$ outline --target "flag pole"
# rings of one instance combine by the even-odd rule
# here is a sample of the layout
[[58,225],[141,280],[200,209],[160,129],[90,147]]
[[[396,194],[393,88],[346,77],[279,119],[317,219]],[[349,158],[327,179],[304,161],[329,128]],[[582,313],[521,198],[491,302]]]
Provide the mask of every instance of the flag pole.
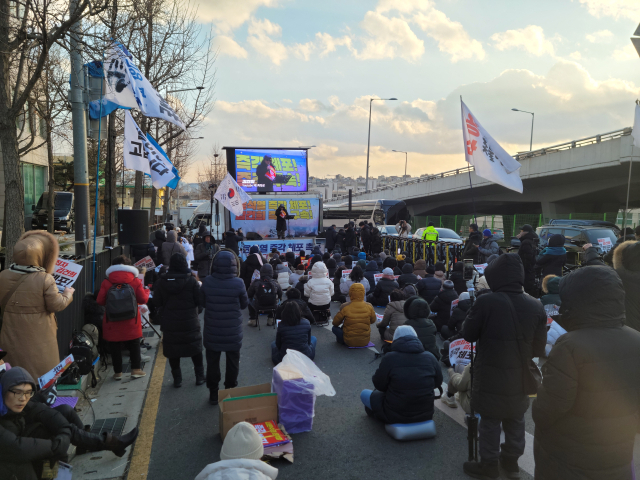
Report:
[[[473,213],[474,221],[477,225],[477,219],[476,215],[475,202],[474,198],[473,191],[472,181],[470,173],[471,169],[469,165],[468,168],[468,172],[472,203],[472,209]],[[464,129],[464,121],[462,105],[462,98],[460,94],[461,108],[461,115],[463,119],[463,124],[462,128]],[[465,157],[466,155],[466,145],[464,145],[464,132],[463,134],[463,146],[465,153]]]
[[[98,211],[99,192],[100,174],[99,170],[100,166],[101,128],[102,117],[103,97],[103,89],[104,81],[101,82],[100,97],[99,126],[98,131],[98,144],[97,155],[96,178],[95,206],[94,215],[93,249],[92,256],[92,293],[95,293],[96,261],[96,239],[97,233]],[[103,65],[105,59],[103,51],[102,59]],[[105,196],[106,194],[106,183],[105,185]],[[103,69],[103,79],[104,77],[104,67]]]

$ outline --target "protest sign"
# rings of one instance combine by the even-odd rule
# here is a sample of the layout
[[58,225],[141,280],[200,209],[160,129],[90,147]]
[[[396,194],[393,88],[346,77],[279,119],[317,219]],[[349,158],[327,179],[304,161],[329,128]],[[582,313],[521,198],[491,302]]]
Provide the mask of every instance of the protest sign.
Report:
[[[450,343],[449,350],[449,359],[452,366],[458,364],[467,365],[471,360],[471,344],[463,339],[459,339]],[[473,349],[475,353],[475,344]]]
[[350,269],[346,270],[343,270],[342,273],[342,278],[347,279],[352,270]]
[[44,389],[48,388],[56,382],[57,380],[63,373],[74,361],[73,355],[69,355],[51,370],[40,377],[38,381],[40,389]]
[[376,322],[379,323],[383,320],[383,316],[385,315],[376,313]]
[[379,273],[381,274],[374,274],[375,283],[377,286],[378,281],[383,277],[383,274]]
[[450,309],[450,315],[452,315],[454,309],[458,306],[459,300],[460,299],[457,299],[452,301]]
[[607,252],[612,248],[612,244],[611,239],[607,237],[608,238],[598,238],[598,243],[603,251]]
[[559,306],[554,304],[549,304],[544,306],[545,311],[548,316],[551,317],[559,315]]
[[257,269],[255,270],[254,271],[251,279],[252,283],[254,280],[259,280],[260,278],[260,271],[261,270]]
[[144,267],[148,270],[155,269],[156,267],[155,263],[153,261],[150,256],[146,256],[138,261],[133,265],[136,267]]
[[479,274],[483,275],[484,273],[485,268],[488,266],[488,263],[484,263],[486,264],[474,265],[474,267]]
[[65,287],[71,287],[77,279],[82,269],[82,266],[76,264],[69,260],[65,260],[58,258],[56,262],[56,266],[53,275],[56,285],[61,293]]

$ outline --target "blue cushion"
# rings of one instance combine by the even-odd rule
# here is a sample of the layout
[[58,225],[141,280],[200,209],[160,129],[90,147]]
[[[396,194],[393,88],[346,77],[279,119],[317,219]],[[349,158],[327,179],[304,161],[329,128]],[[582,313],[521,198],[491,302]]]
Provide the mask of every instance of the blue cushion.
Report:
[[436,437],[436,427],[433,420],[428,421],[409,424],[386,424],[385,427],[386,432],[393,438],[400,441],[405,441],[425,439]]

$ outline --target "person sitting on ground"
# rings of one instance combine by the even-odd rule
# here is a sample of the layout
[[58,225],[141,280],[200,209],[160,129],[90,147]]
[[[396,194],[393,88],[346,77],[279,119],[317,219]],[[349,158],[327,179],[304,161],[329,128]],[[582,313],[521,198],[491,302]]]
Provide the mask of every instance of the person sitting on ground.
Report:
[[290,271],[288,267],[283,264],[279,259],[275,264],[275,275],[280,286],[283,291],[289,290],[290,286],[289,281],[290,275]]
[[302,299],[302,295],[297,288],[290,288],[286,293],[286,298],[278,307],[275,314],[277,319],[282,320],[282,314],[285,308],[288,303],[296,303],[300,310],[302,318],[306,318],[310,322],[315,322],[313,314],[309,308],[308,304]]
[[308,304],[308,300],[304,295],[304,288],[309,279],[309,276],[305,274],[304,276],[299,277],[297,284],[294,285],[294,288],[300,292],[301,298],[304,302]]
[[275,480],[279,470],[260,460],[264,455],[264,449],[261,436],[252,424],[245,422],[239,422],[231,428],[224,439],[219,462],[209,464],[198,474],[195,480],[230,480],[234,479],[251,480]]
[[119,457],[123,456],[127,447],[134,442],[138,434],[137,426],[125,435],[119,436],[108,433],[94,434],[84,430],[82,421],[73,408],[52,408],[34,398],[36,384],[32,377],[24,368],[14,367],[0,375],[0,479],[34,480],[43,478],[44,470],[48,472],[55,471],[59,460],[67,462],[67,451],[70,444],[76,446],[79,450],[95,452],[104,450],[111,451]]
[[306,263],[308,259],[307,258],[304,250],[300,250],[299,252],[299,256],[295,259],[294,264],[294,268],[298,269],[297,267],[301,265],[302,265],[305,270],[306,270]]
[[[203,281],[211,273],[209,271],[213,255],[219,251],[219,246],[215,243],[211,243],[212,236],[207,232],[205,232],[202,242],[197,245],[194,254],[194,262],[200,281]],[[258,247],[254,246],[257,252]]]
[[363,285],[365,289],[365,293],[368,293],[370,289],[370,285],[368,281],[364,276],[363,271],[359,265],[355,265],[347,278],[341,278],[340,285],[340,291],[343,295],[347,295],[351,286],[355,283],[359,283]]
[[397,266],[398,270],[402,273],[402,267],[404,266],[406,257],[405,256],[404,254],[397,254],[396,256]]
[[294,252],[293,252],[289,247],[285,253],[285,260],[288,264],[288,266],[292,272],[295,271],[294,262],[295,264],[296,257]]
[[426,268],[426,275],[421,279],[420,279],[416,285],[419,294],[427,303],[431,303],[442,289],[442,282],[439,278],[435,277],[435,267],[431,265]]
[[330,309],[331,298],[334,294],[334,283],[328,277],[328,271],[326,265],[320,261],[313,265],[311,272],[311,277],[304,286],[304,296],[308,298],[309,307],[312,311],[316,310],[321,311]]
[[377,326],[382,340],[392,341],[395,330],[406,322],[406,318],[404,314],[404,310],[405,296],[401,289],[394,289],[390,295],[390,301],[385,310],[382,321]]
[[308,270],[312,270],[313,267],[316,263],[321,262],[322,262],[322,258],[321,254],[314,254],[310,261],[308,266]]
[[334,290],[334,294],[332,297],[332,302],[337,302],[342,303],[346,302],[346,295],[342,294],[340,288],[344,270],[348,270],[345,265],[338,267],[335,273],[333,278]]
[[375,275],[379,273],[379,268],[377,262],[374,260],[370,260],[367,264],[364,271],[364,275],[369,283],[370,287],[375,285]]
[[427,265],[425,260],[424,259],[420,259],[415,262],[413,273],[417,276],[419,276],[424,279],[427,274],[426,269],[427,269]]
[[353,258],[351,255],[347,255],[343,257],[342,256],[342,260],[346,269],[352,269],[353,265]]
[[337,270],[336,261],[331,257],[326,260],[325,264],[327,267],[329,278],[331,279],[335,278],[336,270]]
[[444,263],[440,262],[437,262],[434,267],[434,276],[443,282],[446,280],[446,269]]
[[308,319],[302,317],[301,311],[295,300],[287,303],[282,311],[280,322],[277,329],[276,340],[271,344],[272,354],[272,362],[276,365],[280,363],[286,354],[288,349],[299,351],[312,360],[314,360],[317,341],[316,337],[311,335],[311,325]]
[[380,271],[382,268],[383,259],[382,258],[380,253],[375,253],[372,258],[376,262],[378,270]]
[[422,297],[416,296],[412,296],[406,300],[403,309],[406,320],[404,325],[411,326],[416,332],[425,350],[433,354],[437,359],[441,359],[436,344],[436,336],[437,330],[435,325],[429,317],[431,313],[428,303]]
[[[114,380],[122,380],[122,343],[129,352],[132,378],[140,378],[147,375],[141,368],[141,353],[139,340],[142,336],[141,313],[137,305],[147,304],[150,290],[144,286],[138,277],[139,271],[131,265],[131,260],[123,254],[113,259],[112,266],[107,269],[106,274],[107,278],[103,280],[96,300],[99,305],[106,306],[106,310],[103,320],[103,339],[109,343],[109,350],[111,354],[114,372]],[[114,321],[110,320],[110,311],[121,310],[125,302],[120,301],[118,305],[114,304],[112,292],[124,292],[125,289],[112,289],[112,287],[127,284],[130,288],[128,289],[135,298],[127,299],[136,302],[136,308],[131,313],[131,318],[121,319]]]
[[289,284],[294,287],[296,286],[302,276],[306,275],[306,272],[303,265],[299,264],[294,272],[295,273],[290,274],[289,279]]
[[[258,315],[260,310],[267,309],[275,309],[278,305],[280,299],[282,299],[283,291],[279,284],[273,277],[273,267],[269,264],[264,264],[260,270],[260,279],[254,280],[247,291],[250,318],[248,325],[253,327],[257,326]],[[267,321],[267,326],[272,326],[275,320],[270,315]]]
[[453,281],[445,280],[442,291],[437,296],[430,305],[430,308],[432,312],[437,314],[434,323],[440,333],[443,326],[448,324],[450,316],[452,302],[458,298],[458,296],[454,289]]
[[[383,263],[382,268],[390,268],[393,270],[397,268],[397,261],[394,257],[388,256],[384,259]],[[402,272],[398,273],[399,274]]]
[[355,266],[359,266],[363,273],[365,273],[364,272],[366,268],[366,264],[367,264],[366,260],[358,260],[356,264],[354,267],[355,269]]
[[398,283],[396,282],[391,268],[386,268],[382,271],[383,275],[379,280],[375,287],[374,291],[367,296],[367,301],[373,305],[381,307],[385,307],[389,302],[389,296],[394,289],[399,289]]
[[367,255],[365,251],[360,251],[357,256],[358,258],[358,260],[365,260],[366,262],[366,257]]
[[[542,369],[542,382],[531,410],[535,425],[534,454],[536,479],[633,479],[634,460],[633,454],[640,411],[640,387],[637,380],[640,376],[640,334],[628,322],[628,306],[625,315],[625,291],[619,274],[605,265],[576,269],[560,281],[560,289],[562,322],[567,332],[558,339]],[[626,293],[637,297],[637,289]]]
[[[475,290],[479,292],[479,291],[486,290],[490,290],[490,288],[488,282],[486,278],[486,275],[482,275],[484,276],[479,277],[477,281],[475,286]],[[488,257],[487,262],[487,266],[492,264],[491,263],[499,258],[499,254],[495,254]]]
[[464,264],[461,262],[456,262],[453,267],[453,270],[451,274],[450,279],[454,285],[454,289],[458,295],[462,294],[462,293],[467,291],[467,284],[464,278]]
[[458,299],[457,306],[453,308],[448,321],[448,324],[442,326],[440,332],[443,339],[452,341],[461,337],[462,326],[467,314],[473,303],[468,292],[462,292]]
[[564,247],[565,241],[565,236],[558,234],[554,234],[549,237],[548,241],[548,245],[536,258],[536,269],[541,270],[542,276],[553,275],[560,277],[563,275],[563,268],[567,259],[567,252]]
[[345,264],[343,260],[342,261],[342,257],[341,253],[334,253],[333,258],[336,262],[336,267],[339,268],[345,266]]
[[181,254],[177,253],[170,258],[169,270],[167,274],[163,275],[154,287],[153,297],[150,301],[151,307],[158,307],[160,311],[160,323],[162,332],[163,354],[169,361],[174,382],[174,387],[179,388],[182,384],[181,358],[190,358],[193,363],[197,386],[203,385],[205,381],[205,373],[203,359],[203,345],[199,315],[202,311],[204,306],[201,296],[199,284],[189,268],[186,260]]
[[404,289],[406,285],[413,284],[411,285],[416,285],[419,280],[415,274],[412,265],[408,263],[405,263],[402,268],[402,274],[397,280],[399,285],[401,289]]
[[261,254],[258,245],[254,245],[250,247],[249,254],[244,262],[242,262],[241,271],[241,277],[245,284],[245,289],[248,289],[252,282],[252,278],[256,270],[260,271],[261,267],[266,263],[267,263],[265,259]]
[[335,335],[338,343],[345,344],[350,347],[363,347],[368,345],[370,341],[370,325],[375,324],[376,320],[376,315],[373,306],[369,303],[365,302],[365,293],[364,286],[359,283],[353,283],[349,291],[350,301],[345,303],[340,307],[340,311],[333,317],[333,326],[332,331]]
[[175,253],[181,253],[186,259],[187,253],[182,244],[178,240],[177,232],[174,230],[172,230],[167,233],[167,239],[162,245],[161,251],[159,256],[162,260],[162,265],[169,265],[171,256]]
[[432,420],[434,412],[434,390],[441,387],[443,380],[442,371],[437,359],[430,353],[425,350],[414,329],[403,324],[396,329],[389,353],[384,355],[378,368],[372,378],[375,390],[363,390],[360,395],[367,414],[387,424],[405,424],[423,422]]
[[561,302],[559,293],[561,277],[554,275],[548,275],[543,278],[542,287],[544,295],[540,299],[543,305],[556,305],[560,306]]
[[441,396],[441,401],[451,408],[457,408],[457,403],[459,403],[463,410],[467,414],[471,412],[471,372],[470,363],[463,367],[462,373],[458,373],[452,368],[448,368],[448,374],[449,378],[447,392]]

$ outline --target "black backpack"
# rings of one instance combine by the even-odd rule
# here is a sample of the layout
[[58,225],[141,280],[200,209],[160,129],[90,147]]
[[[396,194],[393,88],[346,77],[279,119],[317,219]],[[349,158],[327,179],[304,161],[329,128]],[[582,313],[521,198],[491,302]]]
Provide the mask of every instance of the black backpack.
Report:
[[135,318],[137,319],[138,307],[135,291],[131,285],[126,284],[115,284],[108,290],[106,302],[106,316],[108,321],[123,321]]
[[277,303],[277,294],[276,290],[271,281],[267,279],[261,279],[257,290],[256,297],[260,306],[275,306]]
[[93,364],[98,356],[97,346],[94,339],[92,338],[91,331],[74,331],[70,345],[70,353],[74,356],[74,361],[80,375],[86,375],[91,373],[92,377],[92,387],[94,387],[97,383]]

